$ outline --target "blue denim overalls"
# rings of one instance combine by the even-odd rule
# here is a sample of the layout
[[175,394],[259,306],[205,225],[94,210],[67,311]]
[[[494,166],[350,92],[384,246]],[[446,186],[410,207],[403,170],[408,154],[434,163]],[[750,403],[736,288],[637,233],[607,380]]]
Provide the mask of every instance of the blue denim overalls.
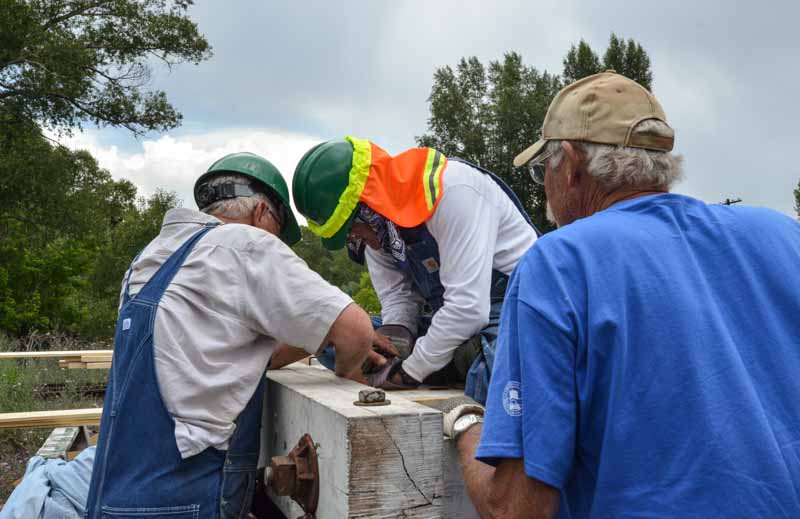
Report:
[[109,375],[85,517],[91,519],[166,518],[170,519],[243,518],[247,516],[254,492],[260,439],[259,435],[264,386],[263,377],[250,400],[236,420],[236,427],[226,452],[211,448],[182,460],[175,441],[174,421],[167,411],[161,396],[154,367],[153,344],[154,321],[159,302],[166,289],[196,243],[217,224],[207,225],[184,243],[162,266],[135,296],[129,298],[127,282],[116,329],[112,368]]

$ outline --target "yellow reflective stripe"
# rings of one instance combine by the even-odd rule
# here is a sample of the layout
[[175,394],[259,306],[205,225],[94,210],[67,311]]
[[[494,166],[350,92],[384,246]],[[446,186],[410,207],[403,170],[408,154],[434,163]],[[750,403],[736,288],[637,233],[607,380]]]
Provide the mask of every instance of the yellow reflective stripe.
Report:
[[348,136],[344,138],[353,145],[353,157],[347,186],[341,195],[336,207],[330,217],[320,226],[309,220],[307,222],[309,228],[314,234],[324,238],[329,238],[335,235],[347,221],[358,204],[370,171],[371,161],[371,146],[368,140]]
[[438,175],[444,165],[445,159],[444,155],[434,149],[429,148],[424,171],[422,179],[424,187],[427,209],[432,210],[437,199],[441,191],[441,187]]
[[435,195],[433,199],[434,204],[442,192],[441,181],[441,176],[440,174],[444,167],[445,166],[446,158],[442,153],[439,163],[438,168],[434,171],[432,173],[434,180],[435,191]]

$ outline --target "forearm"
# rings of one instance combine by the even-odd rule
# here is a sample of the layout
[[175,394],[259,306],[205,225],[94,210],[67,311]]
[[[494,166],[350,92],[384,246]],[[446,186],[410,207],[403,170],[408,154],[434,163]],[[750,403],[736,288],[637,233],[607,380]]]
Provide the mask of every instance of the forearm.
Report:
[[371,350],[374,342],[374,332],[370,318],[357,304],[350,304],[342,313],[336,321],[323,344],[333,343],[335,348],[336,372],[338,376],[352,379],[365,384],[366,380],[361,370],[361,366]]
[[489,504],[489,491],[495,468],[475,459],[475,452],[479,443],[482,429],[482,425],[475,425],[466,431],[458,440],[457,446],[462,474],[468,493],[473,504],[483,518],[493,517],[491,508]]
[[459,438],[457,446],[464,480],[472,502],[483,518],[523,519],[552,519],[556,517],[559,507],[559,490],[527,476],[521,459],[503,459],[496,469],[475,459],[475,454],[482,431],[482,425],[475,425],[469,429]]
[[418,338],[412,354],[404,363],[404,370],[411,376],[420,381],[429,375],[445,367],[453,358],[455,350],[462,344],[481,330],[488,321],[488,295],[486,296],[487,304],[481,304],[477,301],[467,310],[463,310],[447,303],[436,313],[425,336]]
[[309,356],[309,354],[306,350],[283,344],[275,351],[271,357],[268,369],[279,369]]

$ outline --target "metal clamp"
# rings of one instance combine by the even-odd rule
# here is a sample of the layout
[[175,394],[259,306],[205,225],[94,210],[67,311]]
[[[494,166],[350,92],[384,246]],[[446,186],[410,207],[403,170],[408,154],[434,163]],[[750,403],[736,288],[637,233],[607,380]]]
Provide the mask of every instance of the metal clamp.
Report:
[[316,447],[309,434],[305,434],[287,456],[276,456],[272,458],[269,466],[265,470],[264,479],[275,494],[281,496],[290,496],[306,512],[302,519],[314,519],[319,497],[319,474]]

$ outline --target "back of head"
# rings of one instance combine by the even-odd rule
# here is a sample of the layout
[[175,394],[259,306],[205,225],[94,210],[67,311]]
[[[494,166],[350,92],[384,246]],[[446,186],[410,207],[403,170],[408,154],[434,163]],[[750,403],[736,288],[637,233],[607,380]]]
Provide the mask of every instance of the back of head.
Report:
[[196,181],[194,189],[195,200],[200,210],[211,215],[234,220],[245,218],[250,215],[259,202],[264,202],[271,210],[280,215],[284,224],[279,237],[290,246],[300,240],[300,230],[290,206],[288,188],[282,175],[271,162],[253,153],[241,152],[227,155],[213,163],[206,172]]
[[668,189],[683,176],[682,157],[672,154],[675,132],[667,123],[665,114],[660,104],[652,94],[636,82],[612,71],[608,71],[578,80],[562,89],[553,100],[546,115],[540,139],[516,157],[513,164],[523,166],[540,156],[549,155],[550,167],[555,169],[563,158],[560,143],[567,140],[584,155],[587,172],[600,181],[607,190],[614,190],[622,187],[644,189]]

